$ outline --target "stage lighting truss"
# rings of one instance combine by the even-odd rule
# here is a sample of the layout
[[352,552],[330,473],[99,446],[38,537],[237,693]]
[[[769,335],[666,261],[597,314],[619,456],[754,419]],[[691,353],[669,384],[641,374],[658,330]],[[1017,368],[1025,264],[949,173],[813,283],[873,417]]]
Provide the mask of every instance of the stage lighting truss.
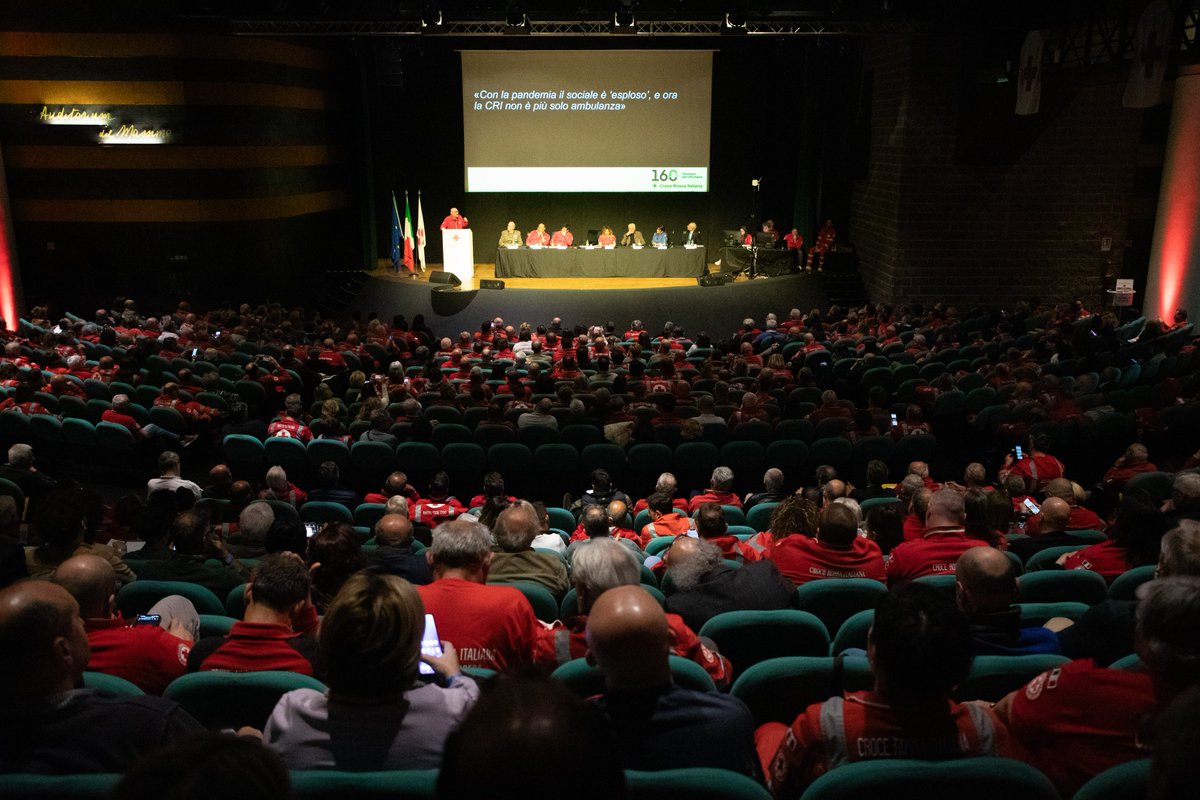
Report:
[[[444,19],[441,24],[427,25],[425,21],[410,21],[241,19],[231,21],[232,32],[239,35],[282,36],[417,36],[435,33],[440,37],[479,37],[502,36],[512,29],[507,20],[477,21],[455,21]],[[747,35],[786,37],[850,37],[883,32],[902,32],[903,23],[875,21],[854,22],[827,20],[788,21],[746,21],[744,30]],[[680,36],[717,37],[728,31],[725,20],[655,20],[637,19],[633,29],[641,36]],[[613,31],[612,20],[550,20],[536,21],[526,19],[525,29],[533,36],[553,37],[608,36]]]

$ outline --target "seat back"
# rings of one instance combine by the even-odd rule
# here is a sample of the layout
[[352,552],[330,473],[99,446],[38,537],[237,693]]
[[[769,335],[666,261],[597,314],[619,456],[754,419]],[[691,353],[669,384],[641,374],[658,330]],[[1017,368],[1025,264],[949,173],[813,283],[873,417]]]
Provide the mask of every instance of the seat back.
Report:
[[836,634],[844,622],[856,613],[873,608],[878,596],[888,591],[883,583],[869,579],[820,579],[803,584],[797,588],[798,608],[814,615],[824,623],[830,638]]
[[1144,758],[1118,765],[1110,768],[1093,777],[1075,793],[1073,800],[1144,800],[1148,795],[1151,773],[1151,758]]
[[1048,778],[1035,768],[1017,760],[994,757],[977,757],[938,761],[929,761],[909,759],[882,759],[852,763],[827,772],[811,784],[804,794],[805,800],[861,800],[868,797],[909,798],[923,797],[934,798],[969,797],[973,800],[1008,800],[1019,797],[1023,800],[1058,800],[1058,792]]
[[847,692],[870,689],[874,680],[866,657],[838,658],[823,656],[819,657],[792,657],[776,658],[761,662],[744,670],[734,683],[730,693],[744,702],[750,708],[756,727],[770,721],[789,724],[810,705]]
[[967,677],[954,691],[954,696],[961,700],[981,700],[996,702],[1009,693],[1022,687],[1042,672],[1069,663],[1069,659],[1059,655],[1039,654],[1027,655],[976,656]]
[[136,685],[126,679],[115,676],[93,671],[85,671],[82,676],[84,688],[92,690],[101,697],[116,698],[124,698],[144,696],[144,691]]
[[312,677],[291,672],[273,670],[242,673],[215,671],[188,673],[174,680],[165,690],[163,696],[178,703],[190,714],[210,730],[229,728],[236,730],[246,724],[262,730],[282,694],[296,689],[307,688],[325,692],[326,688],[323,683]]
[[722,654],[729,658],[737,675],[759,662],[774,658],[800,656],[825,656],[829,649],[829,636],[824,624],[816,617],[808,612],[789,609],[767,611],[732,611],[718,614],[707,621],[698,633],[713,640]]
[[1130,601],[1135,600],[1138,587],[1144,583],[1154,579],[1157,567],[1153,565],[1144,565],[1128,570],[1116,578],[1108,588],[1108,599]]
[[655,771],[642,771],[626,770],[627,798],[631,800],[770,800],[771,795],[760,783],[744,775],[727,770],[703,767]]
[[433,800],[435,793],[438,773],[437,769],[352,772],[325,769],[295,771],[291,773],[292,795],[296,800],[335,800],[348,797],[396,800]]
[[1089,605],[1094,605],[1104,600],[1108,593],[1108,585],[1102,576],[1089,570],[1078,569],[1063,571],[1053,571],[1047,570],[1024,574],[1018,578],[1018,603],[1041,602],[1080,602]]
[[179,581],[162,581],[140,580],[125,585],[117,593],[117,607],[125,618],[132,619],[138,614],[144,614],[162,598],[172,595],[180,595],[192,602],[199,614],[225,614],[224,606],[212,591],[205,587],[196,584]]

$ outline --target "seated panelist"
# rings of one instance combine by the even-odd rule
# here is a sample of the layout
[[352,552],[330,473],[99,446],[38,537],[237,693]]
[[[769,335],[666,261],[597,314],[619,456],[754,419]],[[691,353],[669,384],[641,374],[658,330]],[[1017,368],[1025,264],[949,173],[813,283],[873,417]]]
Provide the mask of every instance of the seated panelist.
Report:
[[656,227],[651,240],[652,244],[658,246],[664,246],[668,244],[668,238],[664,226],[660,225]]
[[550,242],[551,246],[558,247],[569,247],[573,245],[573,235],[565,224],[560,230],[555,232]]
[[636,223],[629,223],[627,231],[621,238],[620,245],[625,246],[636,245],[645,246],[645,240],[643,235],[636,227]]
[[546,246],[550,245],[552,237],[547,231],[544,223],[538,223],[536,230],[531,230],[526,239],[526,244],[530,246],[537,245],[542,246]]
[[604,226],[597,240],[599,245],[607,247],[615,246],[617,240],[611,226]]
[[515,221],[510,220],[505,230],[501,232],[499,239],[499,246],[503,247],[512,246],[519,246],[522,242],[521,232],[516,229]]

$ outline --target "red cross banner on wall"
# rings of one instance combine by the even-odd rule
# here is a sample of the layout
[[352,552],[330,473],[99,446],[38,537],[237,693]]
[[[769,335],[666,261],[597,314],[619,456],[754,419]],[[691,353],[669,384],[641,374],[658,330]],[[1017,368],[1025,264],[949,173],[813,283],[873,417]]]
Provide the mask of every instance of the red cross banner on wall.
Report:
[[1172,25],[1172,12],[1166,0],[1151,0],[1138,20],[1134,44],[1134,56],[1123,98],[1123,106],[1130,108],[1148,108],[1163,103],[1162,86],[1168,64],[1169,47]]
[[1038,113],[1040,102],[1042,75],[1041,67],[1045,40],[1044,32],[1035,29],[1027,34],[1020,54],[1015,111],[1016,115],[1030,115]]

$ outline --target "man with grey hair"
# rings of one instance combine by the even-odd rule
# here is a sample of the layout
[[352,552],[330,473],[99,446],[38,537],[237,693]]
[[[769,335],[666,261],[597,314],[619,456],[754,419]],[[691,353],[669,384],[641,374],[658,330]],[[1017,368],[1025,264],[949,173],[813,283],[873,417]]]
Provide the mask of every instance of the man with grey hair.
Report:
[[908,512],[903,522],[904,540],[909,541],[919,540],[923,535],[925,530],[925,514],[928,507],[930,492],[925,486],[920,476],[909,474],[902,480],[897,488],[897,495]]
[[173,451],[167,450],[160,454],[158,458],[158,466],[160,473],[160,477],[150,479],[147,483],[147,494],[162,490],[174,492],[178,489],[184,488],[192,492],[197,500],[202,496],[202,488],[195,483],[180,476],[180,456]]
[[1097,666],[1089,660],[1072,661],[1040,675],[996,704],[995,711],[1008,728],[1013,755],[1040,770],[1053,782],[1062,797],[1072,797],[1089,778],[1110,767],[1146,756],[1143,735],[1145,717],[1180,693],[1200,683],[1200,577],[1166,577],[1143,585],[1138,592],[1135,645],[1144,666],[1141,670],[1117,670]]
[[456,520],[443,523],[434,529],[431,546],[427,552],[434,580],[430,584],[417,587],[427,613],[434,615],[441,637],[456,647],[461,665],[500,671],[532,665],[539,624],[526,597],[517,589],[507,586],[486,584],[493,556],[491,534],[485,526],[473,521]]
[[680,535],[665,552],[666,576],[674,586],[674,591],[667,595],[666,611],[680,615],[688,626],[699,631],[709,619],[723,612],[737,610],[774,610],[794,607],[795,587],[768,559],[747,563],[739,568],[724,562],[720,548],[712,542]]
[[[538,639],[537,662],[561,664],[588,655],[586,632],[587,617],[594,602],[606,591],[621,586],[636,586],[640,584],[640,566],[636,557],[611,537],[598,537],[580,543],[573,563],[572,580],[576,593],[577,614],[542,630]],[[667,620],[672,632],[672,654],[695,661],[707,671],[719,688],[727,688],[732,674],[728,660],[718,654],[711,642],[704,643],[678,615],[668,613]]]
[[1171,496],[1163,505],[1162,510],[1173,521],[1188,519],[1200,521],[1200,473],[1192,472],[1180,472],[1174,479]]
[[744,510],[748,511],[754,506],[761,503],[778,503],[787,497],[784,487],[785,476],[782,470],[773,467],[766,470],[763,477],[763,491],[756,493],[747,493],[744,503]]
[[590,542],[602,539],[610,539],[622,543],[637,560],[639,565],[645,558],[639,545],[640,538],[631,531],[618,528],[619,520],[614,520],[612,511],[621,509],[620,517],[625,517],[624,504],[614,500],[608,508],[597,505],[591,505],[584,507],[580,522],[584,538],[573,539],[566,549],[566,557],[568,564],[572,564],[575,553]]
[[229,551],[236,558],[259,558],[266,553],[265,543],[267,535],[275,521],[274,509],[266,501],[254,501],[240,511],[237,532],[229,536],[227,543]]
[[[665,493],[671,498],[673,507],[684,513],[688,512],[689,501],[685,498],[677,497],[678,485],[676,476],[670,472],[663,472],[657,477],[653,493]],[[648,498],[640,498],[633,507],[630,513],[635,516],[648,508]]]
[[706,503],[715,503],[719,505],[730,505],[742,508],[742,499],[733,491],[734,477],[733,471],[727,466],[717,466],[712,472],[709,489],[692,497],[689,504],[689,512],[693,513],[702,505]]
[[266,500],[274,500],[288,503],[296,508],[308,500],[307,493],[290,482],[286,472],[282,466],[275,465],[269,468],[265,476],[266,489],[259,493],[259,499]]
[[23,443],[18,443],[11,446],[8,451],[8,463],[0,468],[0,477],[9,480],[18,486],[29,500],[32,507],[40,496],[50,491],[57,485],[56,481],[34,467],[34,452],[31,445]]
[[532,583],[544,587],[559,600],[568,591],[569,583],[564,559],[557,554],[535,551],[531,544],[541,530],[535,509],[527,501],[518,501],[503,510],[497,517],[493,531],[498,550],[493,556],[488,579],[489,583],[506,583],[519,582]]

